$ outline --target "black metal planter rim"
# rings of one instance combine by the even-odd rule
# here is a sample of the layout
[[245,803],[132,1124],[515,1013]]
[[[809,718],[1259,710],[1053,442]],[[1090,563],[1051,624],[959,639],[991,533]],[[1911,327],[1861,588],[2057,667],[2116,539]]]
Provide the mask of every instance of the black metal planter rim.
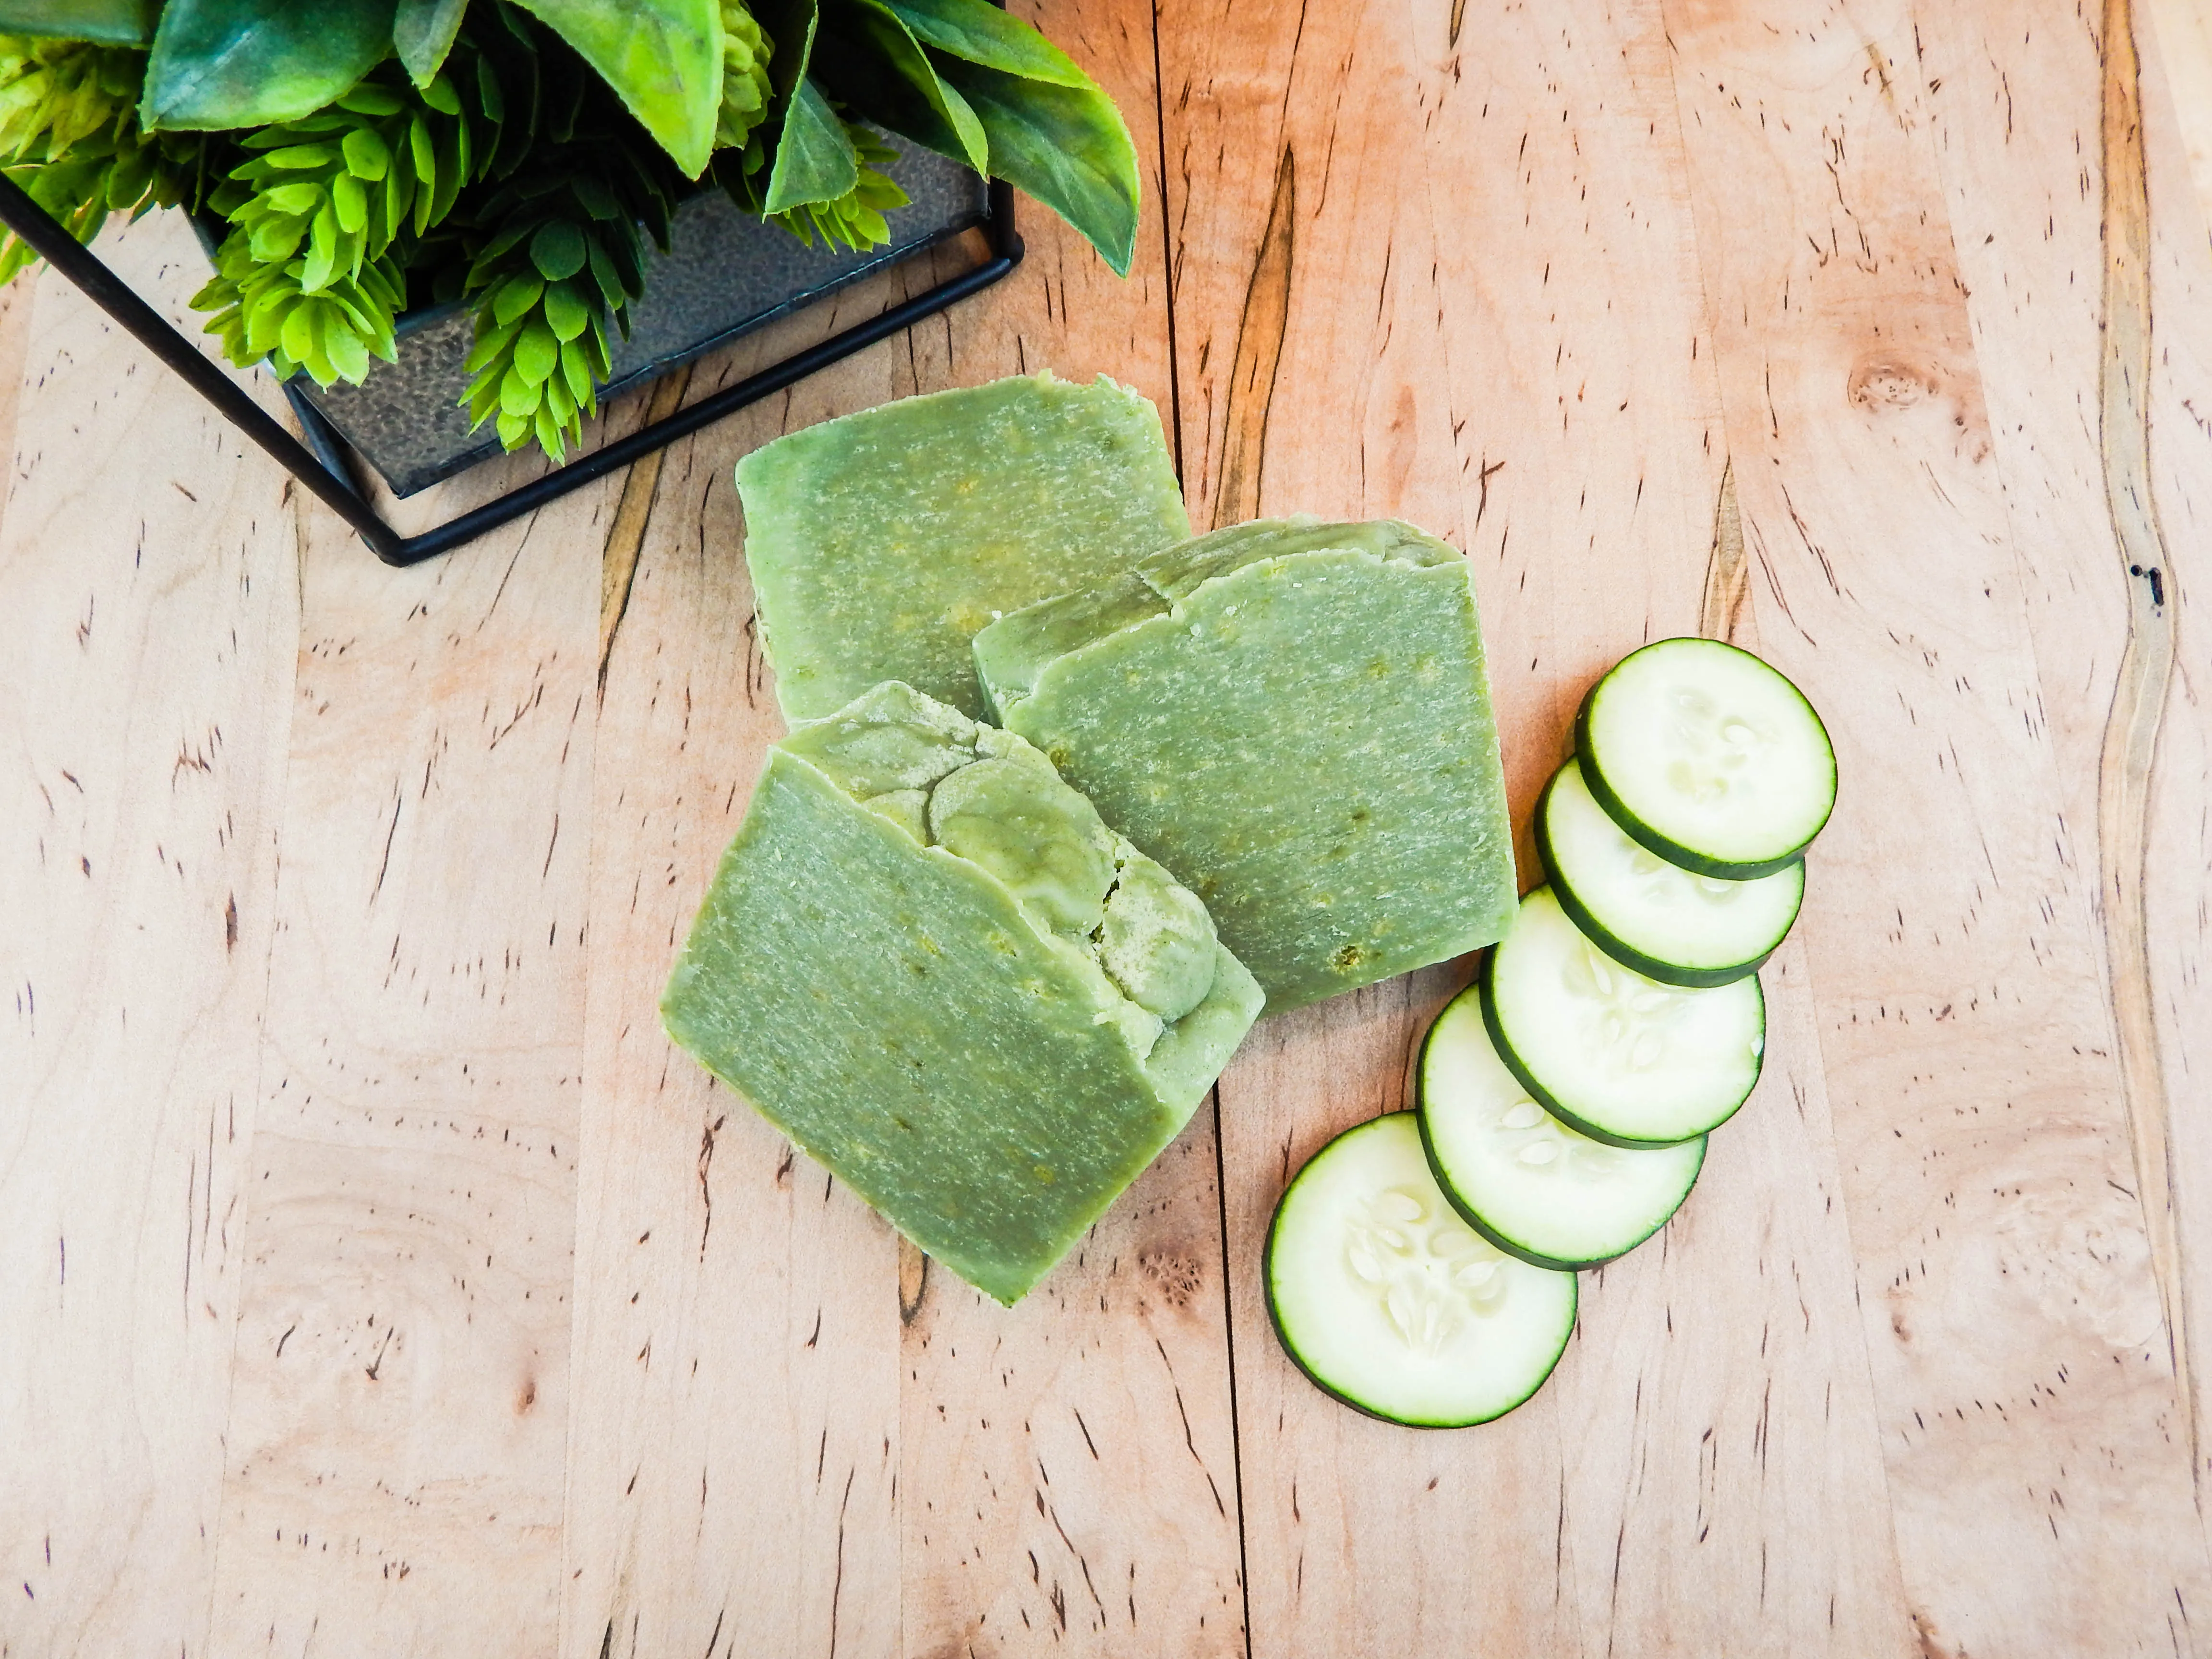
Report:
[[989,181],[984,229],[990,254],[984,263],[728,387],[561,466],[453,520],[413,536],[403,536],[378,514],[356,480],[346,444],[319,412],[289,383],[284,390],[306,436],[305,445],[270,416],[244,390],[4,174],[0,173],[0,221],[116,322],[199,392],[212,405],[348,523],[381,560],[395,567],[412,564],[443,553],[526,514],[920,322],[1005,277],[1023,258],[1024,245],[1015,228],[1012,187],[998,179]]

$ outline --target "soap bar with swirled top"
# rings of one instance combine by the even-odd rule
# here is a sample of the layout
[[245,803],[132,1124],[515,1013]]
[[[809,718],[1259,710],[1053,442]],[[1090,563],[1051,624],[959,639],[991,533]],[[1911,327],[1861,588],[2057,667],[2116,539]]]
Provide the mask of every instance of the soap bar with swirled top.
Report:
[[724,857],[663,997],[671,1036],[930,1255],[1006,1304],[1026,1293],[1182,1127],[1260,1012],[1261,989],[1218,938],[1203,903],[1121,836],[1028,744],[894,682],[873,688],[833,716],[802,726],[773,747],[741,828]]
[[975,718],[985,709],[970,657],[969,639],[998,615],[1104,579],[1191,533],[1157,409],[1141,395],[1103,376],[1086,386],[1042,374],[901,400],[793,432],[747,455],[736,469],[759,623],[783,714],[793,721],[825,717],[878,682],[897,679]]
[[1176,872],[1206,904],[1224,940],[1266,988],[1269,1012],[1300,1006],[1495,942],[1511,921],[1517,898],[1511,838],[1474,595],[1465,560],[1443,542],[1396,520],[1344,524],[1304,518],[1243,524],[1151,556],[1112,580],[1012,614],[978,633],[974,653],[1000,723],[1037,745],[1115,828]]

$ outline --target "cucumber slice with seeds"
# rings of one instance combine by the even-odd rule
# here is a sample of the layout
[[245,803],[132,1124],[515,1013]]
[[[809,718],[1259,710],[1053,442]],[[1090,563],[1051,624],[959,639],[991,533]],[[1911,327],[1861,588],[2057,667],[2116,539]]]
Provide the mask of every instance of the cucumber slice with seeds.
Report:
[[1498,1056],[1538,1103],[1580,1133],[1619,1147],[1647,1147],[1691,1140],[1724,1122],[1749,1095],[1759,1077],[1764,1043],[1764,1002],[1756,975],[1706,990],[1662,985],[1613,960],[1577,931],[1547,887],[1524,896],[1511,930],[1485,962],[1478,981],[1483,1016]]
[[1279,1200],[1266,1246],[1263,1277],[1270,1316],[1288,1356],[1322,1391],[1369,1415],[1415,1427],[1462,1427],[1499,1417],[1529,1397],[1554,1368],[1575,1326],[1576,1278],[1504,1255],[1465,1225],[1439,1189],[1425,1157],[1413,1113],[1395,1112],[1366,1121],[1334,1138],[1304,1165]]
[[1534,836],[1554,896],[1580,931],[1616,960],[1656,981],[1686,987],[1719,986],[1755,972],[1788,933],[1802,904],[1805,874],[1802,860],[1752,881],[1730,881],[1692,872],[1666,860],[1628,836],[1592,797],[1577,760],[1571,758],[1547,785],[1535,814]]
[[1576,732],[1578,761],[1593,797],[1623,830],[1651,851],[1689,871],[1727,879],[1748,880],[1771,873],[1797,857],[1824,825],[1834,805],[1836,761],[1824,726],[1801,692],[1784,677],[1747,652],[1714,640],[1684,638],[1657,641],[1626,657],[1592,688],[1578,712]]
[[1430,1164],[1446,1197],[1476,1231],[1501,1249],[1535,1266],[1569,1270],[1595,1267],[1625,1254],[1662,1227],[1687,1195],[1705,1161],[1705,1138],[1646,1151],[1607,1146],[1581,1135],[1543,1110],[1498,1058],[1482,1018],[1479,992],[1471,988],[1443,1009],[1425,1041],[1418,1070],[1419,1128]]

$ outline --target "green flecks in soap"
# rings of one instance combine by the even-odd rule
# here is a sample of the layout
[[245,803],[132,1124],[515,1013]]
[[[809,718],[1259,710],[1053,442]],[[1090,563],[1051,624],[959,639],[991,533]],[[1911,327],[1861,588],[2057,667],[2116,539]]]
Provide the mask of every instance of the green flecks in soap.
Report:
[[1121,582],[1013,613],[978,635],[974,653],[1005,726],[1035,743],[1116,828],[1176,872],[1204,903],[1224,943],[1266,988],[1270,1010],[1297,1006],[1492,943],[1510,922],[1517,894],[1502,775],[1472,586],[1463,559],[1444,544],[1395,521],[1341,526],[1298,519],[1240,526],[1151,556]]
[[793,433],[746,456],[736,471],[761,628],[783,712],[794,722],[827,715],[879,681],[898,679],[974,717],[984,712],[969,646],[971,636],[1000,614],[1108,578],[1190,534],[1178,484],[1153,404],[1105,377],[1086,386],[1042,374],[902,400]]
[[[1181,1128],[1259,1012],[1260,988],[1215,938],[1203,906],[1119,836],[1021,738],[973,723],[902,685],[887,684],[778,744],[700,912],[661,1004],[670,1034],[931,1255],[1003,1303],[1017,1300]],[[1196,953],[1208,954],[1206,983],[1186,1007],[1159,994],[1163,974],[1188,991]],[[1155,938],[1134,951],[1117,948],[1116,910],[1127,921],[1144,912]]]

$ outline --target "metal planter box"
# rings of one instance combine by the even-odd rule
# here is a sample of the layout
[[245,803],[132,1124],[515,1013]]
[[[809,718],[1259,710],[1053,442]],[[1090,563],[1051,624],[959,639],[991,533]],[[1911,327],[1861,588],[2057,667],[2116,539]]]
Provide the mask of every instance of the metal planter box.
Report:
[[[613,375],[599,392],[602,404],[877,270],[892,265],[985,222],[989,212],[985,184],[974,172],[925,150],[902,145],[902,158],[888,170],[913,200],[889,216],[892,242],[862,252],[800,243],[784,231],[746,214],[719,190],[702,191],[678,210],[667,253],[648,250],[644,295],[630,307],[631,333],[625,340],[610,330]],[[463,367],[474,336],[469,307],[455,302],[410,313],[398,324],[396,363],[375,363],[364,383],[319,388],[304,376],[295,377],[297,392],[401,496],[404,497],[502,452],[489,423],[471,434],[464,404],[470,377]]]
[[386,562],[404,565],[440,554],[525,514],[906,328],[1005,276],[1022,258],[1011,187],[908,145],[890,170],[913,200],[889,216],[891,243],[862,253],[805,245],[744,213],[718,191],[703,191],[678,210],[668,252],[648,257],[644,297],[631,308],[631,337],[612,343],[614,377],[601,391],[602,404],[879,270],[915,257],[972,228],[981,230],[986,257],[966,270],[627,436],[599,446],[462,515],[410,538],[381,519],[354,469],[358,456],[399,495],[410,495],[501,452],[490,427],[471,434],[462,403],[472,325],[463,306],[430,307],[401,319],[396,363],[375,365],[363,385],[321,390],[301,376],[284,386],[306,442],[269,416],[234,378],[134,292],[3,174],[0,174],[0,220],[344,519]]

